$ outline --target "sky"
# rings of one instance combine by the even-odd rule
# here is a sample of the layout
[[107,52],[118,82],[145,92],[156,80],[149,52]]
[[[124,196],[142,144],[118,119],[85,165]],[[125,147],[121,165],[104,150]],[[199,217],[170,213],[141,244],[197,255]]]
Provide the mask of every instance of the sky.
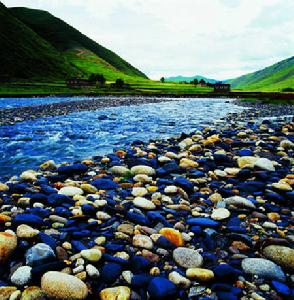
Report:
[[104,46],[112,50],[153,79],[171,76],[183,75],[187,76],[200,75],[220,80],[237,77],[246,73],[252,72],[294,55],[294,0],[1,0],[7,7],[22,6],[46,10],[65,21]]

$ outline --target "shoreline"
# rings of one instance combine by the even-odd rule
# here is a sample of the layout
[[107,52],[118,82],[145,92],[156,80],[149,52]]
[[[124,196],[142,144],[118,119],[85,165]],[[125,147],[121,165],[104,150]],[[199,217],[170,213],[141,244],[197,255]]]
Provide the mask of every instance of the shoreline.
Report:
[[[101,108],[123,106],[139,105],[172,101],[176,101],[184,98],[163,97],[153,97],[133,96],[115,97],[109,96],[94,99],[82,100],[78,100],[37,105],[15,107],[13,108],[8,108],[0,109],[0,126],[11,125],[21,122],[35,119],[45,117],[52,117],[62,115],[66,115],[74,112],[91,111]],[[189,99],[186,96],[184,99]]]
[[[293,296],[291,289],[291,277],[293,250],[290,246],[293,242],[291,212],[291,202],[294,198],[293,164],[291,158],[294,147],[294,124],[283,121],[283,109],[280,118],[255,123],[254,119],[277,112],[277,106],[259,114],[257,105],[239,114],[228,114],[216,128],[207,129],[162,140],[136,142],[107,155],[67,164],[57,165],[49,161],[36,171],[26,171],[6,184],[0,184],[0,246],[5,250],[1,256],[1,263],[5,262],[0,273],[0,279],[4,285],[0,290],[7,293],[19,290],[21,294],[30,293],[31,287],[39,295],[54,295],[59,298],[98,299],[115,294],[128,299],[133,295],[149,295],[154,299],[170,297],[170,299],[215,296],[229,299],[253,298],[255,293],[264,298],[276,299]],[[9,274],[14,274],[9,281]]]
[[[75,112],[90,111],[96,110],[100,108],[110,107],[125,106],[137,105],[174,101],[178,101],[178,99],[204,98],[210,98],[205,95],[194,97],[183,96],[173,97],[169,95],[164,97],[150,96],[114,96],[106,95],[108,96],[101,96],[96,98],[84,100],[77,100],[37,105],[13,107],[11,108],[0,108],[0,126],[6,126],[13,125],[20,122],[45,117],[51,117],[70,114]],[[251,107],[257,105],[262,108],[263,105],[269,105],[258,101],[244,102],[240,99],[235,97],[222,97],[218,95],[217,99],[228,99],[228,101],[235,101],[238,105]],[[282,104],[285,111],[294,109],[288,104]]]
[[294,100],[294,93],[278,92],[256,92],[252,91],[248,92],[247,91],[241,92],[233,91],[229,93],[216,93],[212,92],[190,93],[192,94],[187,93],[179,94],[181,93],[172,94],[174,93],[149,92],[151,93],[142,92],[135,90],[129,93],[122,90],[121,92],[111,93],[87,93],[83,92],[79,93],[60,93],[28,94],[0,94],[0,98],[29,98],[34,97],[38,98],[45,97],[75,97],[82,96],[97,97],[102,96],[125,97],[135,96],[154,97],[160,97],[183,98],[187,98],[185,97],[194,98],[192,97],[199,98],[203,97],[214,98],[218,98],[222,97],[227,98],[245,98],[267,99]]

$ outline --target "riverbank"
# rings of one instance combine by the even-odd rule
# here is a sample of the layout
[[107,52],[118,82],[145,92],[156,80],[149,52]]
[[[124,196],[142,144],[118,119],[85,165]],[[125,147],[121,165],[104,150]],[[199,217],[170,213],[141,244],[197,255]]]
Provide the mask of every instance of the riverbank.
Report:
[[[262,115],[267,114],[268,120],[261,121],[259,111],[253,106],[240,114],[229,114],[210,128],[164,140],[136,141],[124,148],[118,148],[111,154],[60,166],[51,161],[43,164],[38,171],[28,171],[0,186],[1,209],[0,218],[0,278],[1,282],[0,295],[21,295],[38,299],[46,296],[68,299],[111,299],[115,296],[126,299],[146,299],[147,293],[151,299],[229,299],[288,299],[293,297],[293,232],[293,218],[290,205],[294,198],[293,164],[294,134],[293,118],[288,124],[283,118],[284,111],[277,112],[280,106],[269,107]],[[270,121],[273,112],[281,116]]]
[[[137,105],[149,103],[159,103],[163,101],[170,101],[182,99],[199,98],[206,98],[201,94],[190,97],[189,95],[176,97],[172,96],[165,97],[161,96],[125,96],[115,97],[111,96],[94,98],[85,100],[77,100],[38,105],[14,107],[12,108],[4,108],[0,109],[0,126],[7,125],[12,125],[19,122],[45,117],[65,115],[76,112],[96,110],[100,108],[111,107]],[[263,107],[268,105],[261,100],[251,101],[243,101],[237,100],[239,105],[260,107],[261,111]],[[289,105],[288,99],[285,99],[286,102],[282,102],[285,108],[280,108],[276,111],[282,112],[280,111],[283,109],[283,113],[294,111],[294,106]],[[232,98],[224,95],[222,96],[228,99]],[[214,98],[221,98],[221,95],[218,95]],[[273,110],[277,110],[277,107],[273,106]]]

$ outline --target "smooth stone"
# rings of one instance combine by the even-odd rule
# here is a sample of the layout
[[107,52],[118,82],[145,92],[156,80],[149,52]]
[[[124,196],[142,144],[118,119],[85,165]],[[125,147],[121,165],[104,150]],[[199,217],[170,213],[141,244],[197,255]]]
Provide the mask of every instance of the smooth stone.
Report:
[[75,196],[76,195],[83,195],[84,193],[85,192],[81,189],[77,187],[69,186],[68,186],[61,188],[58,192],[58,194],[65,195],[71,197]]
[[122,166],[114,166],[109,170],[112,174],[120,176],[126,176],[130,174],[130,170],[126,167]]
[[17,247],[17,237],[16,235],[5,232],[0,232],[0,263],[2,263],[6,262],[15,250]]
[[198,163],[197,162],[190,159],[184,158],[183,157],[180,161],[179,166],[182,168],[186,169],[190,169],[198,167]]
[[57,298],[63,300],[69,300],[67,299],[76,300],[82,300],[87,298],[88,294],[88,289],[85,283],[81,280],[74,276],[59,272],[53,271],[49,271],[42,276],[41,283],[41,288],[45,291],[46,295],[53,298]]
[[266,158],[258,158],[254,165],[254,166],[259,168],[263,170],[270,171],[275,171],[275,166],[274,168],[273,162]]
[[197,279],[201,281],[208,281],[213,279],[214,277],[214,272],[208,269],[198,268],[190,268],[186,270],[186,275],[188,278]]
[[253,168],[254,166],[254,165],[258,159],[257,157],[251,156],[242,156],[237,159],[237,161],[239,168],[243,168],[248,167]]
[[273,187],[276,189],[283,191],[292,191],[292,187],[288,184],[284,182],[280,182],[276,183],[273,183],[272,186]]
[[272,279],[276,279],[276,280],[284,282],[286,279],[285,275],[281,268],[273,262],[272,261],[261,258],[245,258],[242,262],[242,268],[246,274],[257,275],[263,278]]
[[118,184],[110,179],[106,179],[100,178],[100,179],[93,180],[91,184],[97,188],[99,190],[114,190],[118,188],[119,186]]
[[272,245],[265,247],[262,252],[265,257],[273,261],[279,265],[285,268],[293,271],[294,269],[294,250],[288,247],[276,245]]
[[151,250],[153,247],[153,243],[150,237],[149,237],[145,235],[138,234],[133,236],[133,246],[142,248]]
[[86,250],[82,250],[81,252],[81,256],[85,259],[91,262],[97,262],[101,259],[102,255],[102,252],[98,249],[88,249]]
[[164,193],[171,193],[169,194],[177,193],[178,189],[179,188],[173,185],[169,185],[171,186],[167,186],[164,190]]
[[21,179],[25,181],[36,181],[37,179],[37,175],[38,173],[33,170],[29,170],[22,172],[20,176]]
[[22,292],[21,299],[19,300],[41,300],[45,299],[45,293],[40,287],[36,286],[31,286],[27,288]]
[[4,192],[9,190],[9,186],[0,182],[0,192]]
[[245,198],[238,196],[234,196],[224,199],[225,203],[229,205],[233,205],[239,207],[251,208],[254,209],[255,207],[255,206],[252,202]]
[[39,243],[28,249],[25,255],[27,265],[32,266],[39,265],[49,261],[55,259],[55,254],[52,248],[46,244],[44,243]]
[[230,217],[230,211],[228,209],[224,208],[216,208],[218,209],[214,209],[211,215],[211,218],[214,220],[218,221],[226,219]]
[[89,277],[96,279],[100,276],[100,273],[98,269],[94,266],[90,264],[89,263],[86,267],[86,271]]
[[80,188],[86,193],[89,194],[94,194],[98,191],[96,187],[90,184],[81,184]]
[[220,223],[216,221],[209,218],[201,217],[196,217],[194,218],[190,218],[185,222],[189,225],[208,227],[215,227],[219,226]]
[[151,201],[145,198],[141,197],[136,197],[133,201],[133,203],[136,207],[145,209],[150,210],[152,210],[156,208],[155,204]]
[[135,197],[142,197],[146,195],[147,193],[148,195],[148,190],[146,188],[142,187],[134,187],[132,190],[132,195]]
[[217,280],[228,282],[230,282],[234,281],[241,275],[241,271],[238,271],[240,270],[234,268],[228,264],[221,264],[217,266],[216,266],[213,271],[215,276]]
[[177,293],[177,289],[176,285],[169,280],[163,277],[155,277],[149,284],[147,290],[151,299],[174,299]]
[[150,176],[151,176],[155,175],[156,172],[152,167],[143,165],[138,165],[131,168],[131,174],[134,175],[144,174]]
[[10,296],[17,290],[17,288],[12,286],[3,286],[1,287],[0,288],[0,299],[3,300],[9,300]]
[[109,264],[104,264],[104,265],[101,272],[101,279],[106,283],[111,284],[115,282],[120,276],[122,271],[122,266],[116,263],[107,263]]
[[183,247],[177,247],[173,252],[173,258],[178,265],[182,267],[187,269],[192,268],[196,268],[201,267],[203,263],[203,259],[199,252],[195,250]]
[[39,230],[35,229],[28,225],[24,224],[17,226],[17,228],[16,233],[18,238],[32,238],[38,235],[39,234]]
[[181,232],[175,229],[171,228],[162,228],[158,233],[162,235],[173,244],[178,247],[182,247],[184,244],[183,236],[182,236]]
[[131,291],[129,287],[125,286],[116,286],[118,287],[107,288],[103,289],[100,293],[100,299],[103,300],[129,300],[131,297]]
[[177,272],[176,271],[172,271],[174,272],[169,273],[168,279],[172,282],[179,287],[188,288],[190,286],[191,282],[191,281]]
[[285,284],[275,280],[274,280],[271,282],[274,288],[277,292],[277,293],[282,295],[285,296],[289,296],[291,295],[291,291],[289,287]]
[[31,272],[32,268],[29,266],[21,266],[12,274],[11,279],[10,279],[12,283],[18,286],[23,286],[28,284],[31,279]]

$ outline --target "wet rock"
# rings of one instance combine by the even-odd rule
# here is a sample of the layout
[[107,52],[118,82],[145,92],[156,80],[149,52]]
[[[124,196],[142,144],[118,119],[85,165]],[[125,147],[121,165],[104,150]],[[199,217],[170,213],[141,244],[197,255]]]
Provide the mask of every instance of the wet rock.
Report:
[[21,300],[45,300],[46,298],[45,292],[39,287],[35,286],[31,286],[27,288],[23,291],[23,292],[21,296]]
[[24,238],[24,239],[28,238],[33,238],[39,234],[39,230],[35,229],[28,225],[24,224],[17,226],[17,228],[16,233],[18,238]]
[[151,201],[145,198],[141,197],[136,197],[133,201],[133,203],[136,207],[141,208],[148,210],[152,210],[156,208],[155,204]]
[[81,252],[81,256],[85,259],[91,262],[97,262],[101,259],[102,255],[101,251],[98,249],[88,249],[86,250],[82,250]]
[[187,269],[190,268],[196,268],[201,267],[203,263],[203,259],[201,255],[195,250],[187,248],[181,247],[177,247],[173,252],[173,258],[176,263],[180,266]]
[[101,178],[99,179],[93,180],[91,184],[97,188],[99,190],[113,190],[118,188],[120,186],[117,183],[109,179],[105,179]]
[[156,175],[154,174],[156,173],[155,170],[151,167],[143,165],[138,165],[133,167],[132,166],[131,171],[132,175],[136,175],[143,174],[150,176]]
[[129,287],[125,286],[118,286],[116,287],[103,289],[100,293],[100,296],[101,300],[129,300],[131,296],[131,291]]
[[146,195],[147,193],[148,195],[148,190],[146,188],[140,187],[134,187],[132,191],[132,195],[136,197],[142,197]]
[[67,196],[72,197],[76,195],[83,195],[84,193],[85,192],[81,189],[80,188],[71,186],[66,186],[68,187],[64,187],[59,190],[58,194],[66,195]]
[[130,174],[130,170],[126,167],[122,166],[114,166],[109,170],[112,174],[120,176],[128,176]]
[[150,281],[147,289],[149,294],[152,299],[172,299],[176,296],[177,292],[177,290],[176,285],[169,280],[163,277],[157,277]]
[[64,300],[70,299],[75,300],[82,300],[87,298],[88,294],[88,290],[86,285],[79,279],[74,276],[59,272],[51,271],[44,274],[41,280],[41,286],[47,296]]
[[3,286],[1,287],[0,288],[0,299],[3,300],[9,300],[10,296],[18,289],[16,287],[8,286]]
[[270,171],[275,171],[275,166],[274,168],[273,162],[266,158],[258,158],[255,163],[254,166],[259,168],[263,170]]
[[6,262],[13,253],[15,250],[17,246],[17,239],[16,235],[5,232],[0,232],[0,263],[2,263]]
[[241,207],[250,208],[254,209],[255,207],[255,206],[252,202],[245,198],[238,196],[234,196],[224,199],[224,201],[229,205],[233,205],[237,207]]
[[38,265],[55,259],[55,254],[52,248],[46,244],[42,243],[38,243],[27,251],[25,256],[27,265],[32,266]]
[[294,250],[288,247],[276,245],[272,245],[265,247],[263,250],[263,255],[270,260],[285,268],[293,271],[294,269]]
[[195,279],[202,281],[209,281],[213,279],[214,277],[214,272],[208,269],[196,268],[190,268],[186,270],[186,275],[188,278]]
[[150,249],[150,251],[153,247],[153,243],[150,237],[149,237],[145,235],[138,234],[133,237],[133,246],[141,248]]
[[213,220],[220,221],[226,219],[230,217],[230,211],[228,209],[224,208],[216,208],[218,209],[214,209],[211,215],[211,217]]
[[168,240],[176,246],[178,247],[182,247],[184,245],[184,241],[182,235],[179,231],[172,228],[163,228],[158,232],[161,234]]
[[20,267],[13,273],[11,277],[11,281],[14,285],[21,286],[27,285],[31,279],[31,272],[32,268],[29,266],[24,266]]
[[286,278],[284,273],[280,267],[274,263],[272,261],[261,258],[247,258],[242,261],[242,268],[246,274],[257,275],[263,278],[272,279],[276,279],[276,280],[284,282]]
[[174,271],[170,273],[169,274],[168,279],[176,285],[176,286],[181,287],[187,288],[189,287],[191,283],[190,280],[178,273],[179,272]]

